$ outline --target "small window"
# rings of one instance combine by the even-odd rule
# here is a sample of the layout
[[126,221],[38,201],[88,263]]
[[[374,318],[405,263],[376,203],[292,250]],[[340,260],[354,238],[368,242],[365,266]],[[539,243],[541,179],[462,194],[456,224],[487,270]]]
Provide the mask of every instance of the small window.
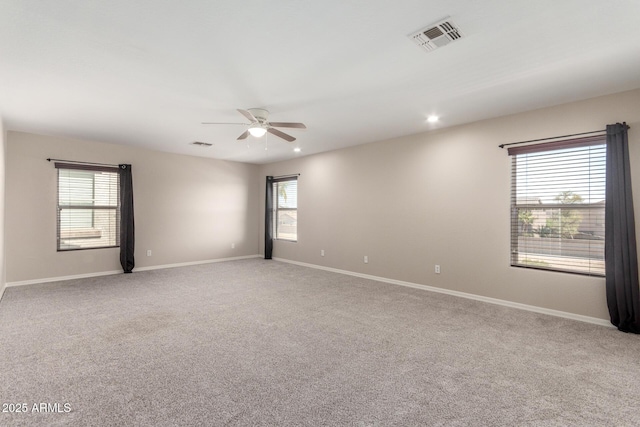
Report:
[[119,247],[119,219],[120,215],[119,196],[119,176],[118,169],[112,168],[89,167],[82,165],[56,163],[58,173],[57,216],[57,250],[62,251],[111,247]]
[[508,153],[512,156],[511,218],[511,265],[515,266],[603,276],[605,272],[604,252],[605,234],[605,185],[606,145],[603,137],[588,138],[511,148]]
[[273,220],[274,228],[274,235],[276,239],[282,240],[297,241],[297,177],[273,181],[273,196],[274,216]]

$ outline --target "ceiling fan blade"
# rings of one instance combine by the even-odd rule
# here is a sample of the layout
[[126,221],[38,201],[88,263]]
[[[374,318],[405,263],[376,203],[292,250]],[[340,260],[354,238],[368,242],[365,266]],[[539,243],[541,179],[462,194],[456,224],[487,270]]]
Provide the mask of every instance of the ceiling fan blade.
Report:
[[306,129],[306,126],[302,123],[279,122],[278,122],[270,122],[269,124],[274,127],[282,127],[293,128]]
[[242,140],[247,138],[249,134],[249,131],[248,130],[246,131],[237,138],[237,140]]
[[271,127],[267,129],[268,132],[285,140],[289,142],[293,142],[297,139],[287,134]]
[[258,121],[253,115],[252,113],[246,110],[241,109],[237,109],[238,113],[239,112],[253,123]]

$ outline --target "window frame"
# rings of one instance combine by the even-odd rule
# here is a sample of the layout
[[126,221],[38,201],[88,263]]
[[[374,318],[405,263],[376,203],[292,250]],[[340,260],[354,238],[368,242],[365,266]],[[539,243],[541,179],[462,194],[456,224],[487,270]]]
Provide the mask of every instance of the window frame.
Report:
[[[297,197],[298,191],[298,176],[292,176],[288,177],[277,178],[272,181],[273,213],[272,221],[273,233],[273,239],[283,241],[292,242],[294,243],[298,241],[297,212],[298,214],[298,201]],[[291,239],[280,237],[278,236],[279,230],[279,212],[295,212],[296,214],[295,239]],[[279,202],[279,185],[286,182],[296,182],[296,193],[295,191],[296,199],[295,208],[290,208],[280,207]]]
[[[81,164],[59,163],[55,163],[56,172],[56,252],[63,252],[112,248],[116,248],[120,247],[120,224],[121,208],[120,185],[120,177],[119,168]],[[67,248],[61,247],[63,226],[61,219],[63,210],[91,210],[91,217],[92,227],[95,227],[95,215],[97,210],[111,210],[115,211],[115,245],[108,245],[85,247],[73,247]],[[61,170],[76,171],[83,171],[93,173],[92,180],[92,192],[95,197],[95,173],[114,173],[116,177],[116,205],[94,205],[90,206],[79,204],[61,204],[60,173]]]
[[[514,267],[600,277],[604,277],[604,207],[606,199],[606,191],[603,200],[597,202],[581,203],[532,203],[517,203],[518,178],[517,167],[517,156],[522,155],[540,153],[546,153],[559,150],[577,148],[595,147],[604,152],[604,165],[602,166],[603,186],[606,182],[606,135],[598,135],[589,137],[512,147],[508,151],[511,159],[510,214],[510,266]],[[519,261],[520,251],[519,238],[527,236],[521,236],[519,210],[557,210],[558,214],[552,213],[551,218],[555,215],[562,218],[562,208],[572,211],[595,212],[595,215],[587,215],[596,225],[600,225],[598,215],[602,215],[602,238],[597,240],[602,242],[602,259],[591,256],[583,258],[589,261],[589,265],[581,270],[572,266],[564,268],[553,266],[533,265],[529,263],[523,263]],[[602,263],[602,274],[597,267],[592,267],[590,262],[595,260]],[[579,256],[566,256],[565,259],[579,259]],[[589,195],[593,186],[589,177]],[[562,240],[564,234],[560,234],[557,239]],[[563,255],[552,255],[557,258],[561,259]],[[590,153],[589,153],[589,162],[593,161]],[[592,249],[589,245],[589,254]],[[553,175],[553,170],[548,172]],[[585,217],[581,214],[581,220]],[[537,255],[549,255],[541,253]]]

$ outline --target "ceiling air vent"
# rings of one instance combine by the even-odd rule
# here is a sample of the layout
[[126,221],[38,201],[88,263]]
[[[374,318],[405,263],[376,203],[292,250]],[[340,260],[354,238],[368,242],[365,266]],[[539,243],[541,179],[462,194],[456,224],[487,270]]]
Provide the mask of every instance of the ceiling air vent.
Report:
[[457,26],[448,18],[426,27],[415,33],[408,35],[418,46],[427,51],[432,51],[438,48],[446,45],[463,37],[463,34]]
[[210,143],[203,142],[197,141],[195,141],[190,144],[193,145],[204,147],[210,147],[214,144]]

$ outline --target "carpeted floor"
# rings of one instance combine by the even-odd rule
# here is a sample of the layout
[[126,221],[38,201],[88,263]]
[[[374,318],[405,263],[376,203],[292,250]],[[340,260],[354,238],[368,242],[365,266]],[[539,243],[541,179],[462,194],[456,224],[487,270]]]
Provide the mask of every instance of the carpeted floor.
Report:
[[0,402],[5,410],[26,409],[26,413],[0,412],[0,425],[162,426],[166,425],[381,426],[640,426],[640,337],[607,328],[273,261],[254,259],[28,286],[8,288],[0,304]]

